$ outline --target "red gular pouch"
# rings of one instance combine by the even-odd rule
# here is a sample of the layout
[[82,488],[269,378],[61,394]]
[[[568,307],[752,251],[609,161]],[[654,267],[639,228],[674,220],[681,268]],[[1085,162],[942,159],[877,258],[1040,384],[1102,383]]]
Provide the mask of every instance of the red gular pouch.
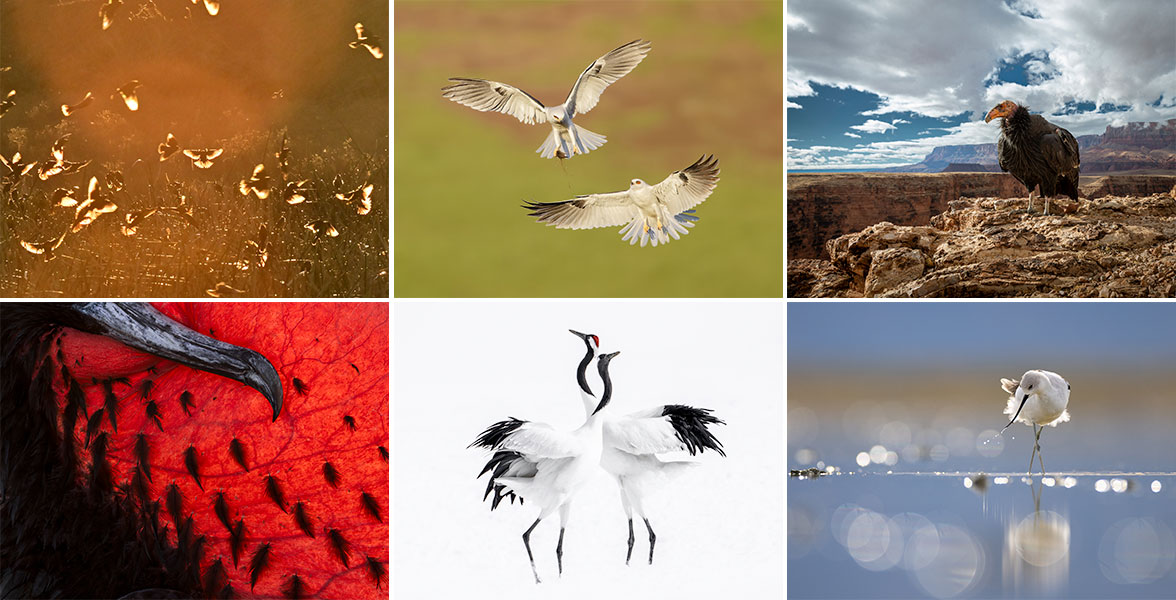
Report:
[[[40,489],[11,484],[6,493],[66,498],[61,503],[39,502],[38,508],[22,503],[21,521],[45,543],[28,549],[5,547],[5,560],[30,583],[43,572],[41,594],[57,591],[66,596],[116,597],[146,589],[174,590],[195,597],[268,597],[387,598],[388,549],[388,305],[379,303],[163,303],[154,305],[163,315],[204,336],[257,352],[272,364],[282,388],[280,411],[256,388],[230,378],[137,350],[107,336],[62,325],[20,340],[5,324],[5,355],[24,353],[29,383],[18,383],[4,405],[5,415],[38,422],[37,402],[52,410],[53,435],[31,434],[36,443],[57,445],[52,451],[31,457],[37,465],[22,465],[17,457],[3,467],[12,476],[48,471]],[[48,562],[26,559],[49,546],[65,550]],[[22,384],[29,388],[25,408],[14,404]],[[49,403],[37,396],[38,389],[52,389]],[[6,309],[5,319],[22,316]]]

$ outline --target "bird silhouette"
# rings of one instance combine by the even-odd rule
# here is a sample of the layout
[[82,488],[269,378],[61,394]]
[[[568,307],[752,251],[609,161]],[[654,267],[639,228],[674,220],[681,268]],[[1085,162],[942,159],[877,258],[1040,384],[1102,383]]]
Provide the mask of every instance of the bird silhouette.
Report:
[[21,153],[18,151],[13,154],[12,160],[6,159],[0,154],[0,162],[7,168],[9,172],[5,177],[15,183],[22,177],[27,174],[37,165],[37,161],[26,163],[22,162]]
[[94,99],[92,93],[87,92],[84,98],[74,105],[62,104],[61,109],[64,116],[68,117],[75,113],[78,110],[87,106],[92,103]]
[[137,89],[142,84],[137,80],[133,80],[118,88],[116,88],[126,106],[131,111],[137,111],[139,107],[139,103],[137,93]]
[[124,190],[126,184],[122,172],[117,170],[111,170],[105,176],[105,182],[109,190],[116,193]]
[[371,196],[374,189],[374,185],[366,182],[355,189],[347,192],[339,192],[335,194],[336,198],[345,202],[356,202],[357,215],[365,215],[369,213],[371,209]]
[[160,156],[160,161],[166,161],[180,151],[180,147],[177,140],[172,133],[169,132],[164,143],[159,144],[158,148],[158,152]]
[[[210,16],[216,16],[219,12],[220,8],[220,4],[219,0],[203,0],[204,7]],[[194,6],[202,0],[190,0]]]
[[122,0],[107,0],[106,3],[101,6],[99,14],[102,20],[102,30],[107,30],[113,24],[115,15],[118,10],[123,4]]
[[349,43],[349,47],[355,49],[362,46],[367,49],[374,58],[378,59],[382,59],[384,55],[381,45],[381,40],[378,36],[372,35],[367,35],[365,27],[362,23],[357,22],[354,27],[356,32],[357,38]]
[[36,255],[43,255],[46,261],[55,258],[54,252],[63,242],[68,231],[57,238],[39,243],[34,243],[23,240],[20,241],[20,245],[27,251]]
[[279,168],[283,178],[287,177],[289,164],[290,150],[286,134],[283,135],[281,148],[275,154],[275,156],[278,160]]
[[339,233],[337,229],[328,222],[324,220],[318,220],[304,224],[304,228],[315,234],[315,242],[326,237],[338,237]]
[[244,290],[237,289],[224,282],[217,282],[214,287],[205,291],[209,296],[218,298],[223,297],[227,297],[238,296],[245,293]]
[[[268,229],[266,223],[261,223],[256,241],[252,240],[246,240],[245,245],[257,255],[253,261],[257,268],[264,268],[268,260]],[[243,260],[240,268],[247,271],[250,267],[250,260]]]
[[99,186],[97,177],[91,177],[88,188],[87,199],[77,206],[75,212],[75,219],[70,229],[71,233],[77,233],[102,215],[117,210],[117,205],[107,197]]
[[70,188],[58,188],[50,196],[54,206],[65,207],[76,207],[78,204],[78,198],[80,194],[80,189],[77,185]]
[[263,200],[269,197],[270,191],[270,178],[265,172],[264,164],[258,164],[254,169],[251,178],[247,180],[241,180],[238,188],[241,194],[247,196],[252,192],[258,198]]
[[9,110],[15,106],[15,102],[16,90],[10,90],[0,102],[0,118],[9,111]]
[[[192,160],[195,167],[203,169],[211,168],[215,159],[223,154],[223,148],[212,149],[206,148],[204,149],[184,149],[183,154]],[[169,136],[169,143],[173,139]]]
[[293,205],[303,203],[306,199],[307,188],[305,187],[309,180],[300,180],[287,182],[282,192],[283,199],[289,204]]

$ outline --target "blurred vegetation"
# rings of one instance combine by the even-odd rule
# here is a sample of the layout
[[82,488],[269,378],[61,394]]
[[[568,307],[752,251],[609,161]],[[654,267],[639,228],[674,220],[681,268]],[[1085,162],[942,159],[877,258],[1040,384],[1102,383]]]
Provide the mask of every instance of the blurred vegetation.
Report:
[[[395,184],[395,292],[398,297],[777,297],[782,295],[783,200],[782,147],[782,8],[779,2],[399,3],[396,23]],[[720,159],[721,180],[715,192],[698,209],[699,222],[686,237],[657,248],[630,247],[612,227],[578,232],[539,225],[520,206],[524,200],[559,201],[581,194],[626,190],[632,177],[655,183],[711,152]],[[609,139],[600,150],[562,162],[540,158],[534,153],[550,130],[548,125],[527,126],[504,114],[477,112],[442,98],[440,90],[450,77],[483,77],[516,85],[551,106],[562,102],[579,73],[595,58],[638,37],[652,41],[651,53],[635,70],[605,90],[599,105],[575,122]]]
[[[6,67],[0,87],[17,90],[16,105],[3,117],[0,150],[7,159],[19,150],[25,162],[50,160],[50,146],[67,133],[66,160],[93,162],[79,171],[39,181],[35,170],[3,190],[0,229],[0,291],[6,296],[77,297],[196,297],[223,282],[248,297],[383,297],[388,295],[388,63],[347,45],[355,37],[354,22],[363,21],[371,34],[387,37],[387,4],[377,0],[342,0],[325,5],[284,0],[225,3],[215,18],[191,3],[126,0],[110,29],[102,32],[96,3],[2,3],[0,66]],[[74,209],[54,206],[50,196],[58,188],[80,187],[82,200],[92,175],[101,181],[114,169],[125,177],[126,189],[108,192],[119,209],[70,234],[51,256],[27,253],[19,242],[42,243],[59,237],[74,221]],[[198,169],[181,153],[161,163],[156,149],[170,131],[186,149],[224,148],[211,169]],[[306,202],[292,206],[282,200],[283,177],[276,155],[287,136],[290,152],[287,181],[307,180]],[[267,200],[239,194],[237,187],[262,162],[275,188]],[[374,184],[371,213],[359,216],[355,204],[336,200],[335,193],[352,191],[366,182]],[[114,90],[132,79],[140,80],[138,112],[129,111]],[[180,207],[144,218],[134,235],[123,235],[129,213],[161,207]],[[66,119],[59,105],[77,102],[92,91],[95,102]],[[340,232],[336,238],[316,235],[305,226],[322,220]],[[263,267],[256,247],[264,223],[269,254]]]

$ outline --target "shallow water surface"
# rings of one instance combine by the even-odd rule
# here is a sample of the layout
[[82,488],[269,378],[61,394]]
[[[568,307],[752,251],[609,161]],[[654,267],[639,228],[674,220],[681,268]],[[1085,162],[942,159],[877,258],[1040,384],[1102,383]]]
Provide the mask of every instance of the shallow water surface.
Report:
[[1027,478],[1025,471],[994,473],[841,471],[818,479],[791,477],[788,489],[788,598],[1032,597],[1103,598],[1171,598],[1176,583],[1176,472],[1061,472]]

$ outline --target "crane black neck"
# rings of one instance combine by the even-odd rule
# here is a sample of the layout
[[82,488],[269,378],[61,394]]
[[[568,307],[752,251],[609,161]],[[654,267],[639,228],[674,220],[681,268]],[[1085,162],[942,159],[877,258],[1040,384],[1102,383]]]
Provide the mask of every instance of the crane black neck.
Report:
[[603,357],[599,362],[598,367],[599,373],[603,381],[603,391],[601,399],[593,414],[594,415],[598,413],[608,405],[611,399],[612,389],[612,385],[608,370],[608,364],[612,356]]
[[577,371],[577,382],[580,388],[587,394],[591,396],[594,395],[591,390],[587,382],[586,375],[586,371],[595,355],[595,350],[589,338],[585,338],[587,351],[584,357],[579,364]]

